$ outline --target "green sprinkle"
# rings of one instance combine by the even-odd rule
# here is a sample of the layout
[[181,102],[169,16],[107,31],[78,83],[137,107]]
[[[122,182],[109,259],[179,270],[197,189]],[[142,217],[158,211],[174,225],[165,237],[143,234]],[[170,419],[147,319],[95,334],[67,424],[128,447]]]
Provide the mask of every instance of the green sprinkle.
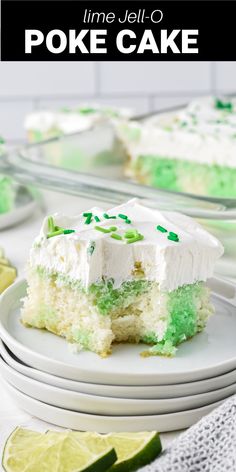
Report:
[[101,232],[106,233],[110,233],[111,232],[110,229],[107,229],[100,226],[96,226],[93,228]]
[[124,221],[128,224],[131,224],[131,220],[128,219],[128,218]]
[[173,232],[169,232],[169,235],[173,237],[178,238],[178,234],[177,234]]
[[109,227],[110,228],[105,228],[101,226],[96,226],[93,228],[104,233],[108,233],[112,232],[117,231],[117,227],[113,226]]
[[159,225],[155,228],[158,230],[163,233],[166,233],[167,231],[168,230],[163,227]]
[[118,217],[122,219],[127,220],[128,218],[128,216],[123,214],[118,214]]
[[103,214],[103,215],[105,219],[116,219],[116,216],[110,216],[106,213]]
[[100,222],[101,221],[99,217],[95,215],[94,218],[96,222]]
[[111,235],[112,238],[118,240],[122,240],[122,238],[119,234],[113,233]]
[[179,238],[177,234],[172,232],[170,232],[168,236],[168,239],[175,242],[179,242]]
[[85,221],[85,224],[90,224],[92,220],[92,214],[88,216],[87,217]]
[[168,236],[168,239],[174,242],[179,242],[179,238],[174,238],[170,236]]
[[135,230],[131,230],[127,231],[126,232],[124,235],[125,239],[126,237],[127,239],[136,237],[138,234],[137,230],[133,229]]
[[78,112],[79,111],[82,114],[91,114],[96,112],[97,110],[95,108],[89,107],[82,107],[84,108],[79,108]]
[[232,111],[233,110],[233,106],[231,102],[229,100],[228,102],[218,99],[216,99],[215,102],[215,108],[218,109],[229,111]]
[[86,224],[90,224],[92,220],[93,216],[92,212],[84,212],[83,215],[86,219],[84,223]]
[[49,232],[53,232],[55,229],[54,221],[52,216],[49,216],[48,219],[48,228]]
[[60,235],[64,233],[64,231],[65,230],[61,229],[57,231],[50,232],[47,234],[47,238],[49,238]]
[[65,234],[70,234],[75,232],[75,230],[67,229],[66,229],[62,232]]
[[144,239],[144,236],[140,234],[137,235],[137,236],[133,238],[127,239],[126,243],[129,244],[134,243],[136,242]]

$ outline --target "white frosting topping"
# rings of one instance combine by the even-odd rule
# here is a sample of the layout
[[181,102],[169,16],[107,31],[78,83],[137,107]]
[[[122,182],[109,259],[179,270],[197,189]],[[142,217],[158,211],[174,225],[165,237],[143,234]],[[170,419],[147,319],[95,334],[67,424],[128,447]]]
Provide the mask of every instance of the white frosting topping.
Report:
[[[125,281],[134,279],[134,269],[135,262],[139,262],[147,280],[158,282],[163,290],[173,290],[186,284],[191,284],[197,281],[203,281],[212,276],[216,260],[223,254],[223,248],[219,241],[212,236],[193,220],[181,214],[170,212],[162,212],[142,206],[137,200],[134,199],[124,204],[107,211],[108,215],[118,217],[114,219],[104,219],[104,209],[94,208],[88,211],[99,217],[101,221],[85,224],[86,217],[82,215],[71,217],[57,214],[53,216],[55,225],[68,229],[75,229],[74,233],[55,236],[47,239],[48,227],[48,218],[44,221],[41,231],[34,244],[30,254],[30,265],[39,267],[68,276],[72,280],[80,281],[85,288],[92,284],[101,281],[102,277],[114,279],[114,286],[118,287]],[[141,240],[127,245],[126,239],[119,240],[113,239],[110,233],[103,233],[95,229],[95,225],[107,228],[113,226],[117,227],[116,233],[123,236],[127,230],[135,229],[145,237]],[[179,242],[172,241],[167,237],[170,231],[179,235]],[[117,215],[126,214],[132,223],[128,224]],[[156,229],[157,224],[163,227],[169,231],[164,233]]]
[[129,118],[132,114],[130,110],[107,107],[85,105],[77,109],[67,109],[59,111],[42,110],[33,112],[27,115],[24,124],[25,130],[34,130],[42,132],[46,132],[56,128],[64,133],[71,133],[85,130],[96,124],[106,120],[114,120],[118,118]]
[[[154,155],[163,157],[174,158],[208,164],[215,164],[236,168],[236,100],[229,99],[225,98],[220,100],[212,97],[208,97],[191,102],[188,107],[179,111],[157,115],[150,118],[142,124],[134,123],[130,125],[130,134],[128,129],[124,139],[131,158],[135,159],[140,155]],[[134,139],[135,129],[137,129],[136,135],[136,139]]]

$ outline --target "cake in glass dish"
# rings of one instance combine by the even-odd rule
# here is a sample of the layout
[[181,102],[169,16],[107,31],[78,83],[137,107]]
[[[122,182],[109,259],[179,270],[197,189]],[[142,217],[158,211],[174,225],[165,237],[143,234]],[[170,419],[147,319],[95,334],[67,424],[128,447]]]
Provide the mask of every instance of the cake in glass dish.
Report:
[[142,206],[137,200],[133,199],[127,203],[116,207],[106,212],[99,208],[93,208],[76,217],[69,217],[57,214],[46,218],[39,235],[36,239],[30,253],[27,278],[28,288],[21,315],[21,320],[26,327],[44,328],[60,336],[65,337],[75,350],[90,350],[102,356],[108,355],[111,351],[113,342],[144,343],[151,345],[148,354],[171,356],[175,354],[176,346],[203,330],[209,317],[213,312],[209,289],[206,285],[207,278],[212,276],[215,263],[223,252],[222,245],[198,224],[190,218],[174,212],[163,212]]
[[130,118],[132,112],[129,109],[95,106],[82,106],[77,109],[64,109],[57,111],[50,110],[44,111],[36,111],[28,115],[25,120],[25,127],[27,134],[29,143],[40,143],[47,140],[51,140],[41,150],[41,156],[48,164],[66,169],[86,172],[94,169],[99,171],[103,166],[112,167],[111,171],[113,172],[113,165],[123,166],[126,155],[124,151],[123,145],[118,137],[116,129],[124,123]]
[[87,130],[96,125],[107,122],[116,123],[116,120],[130,119],[131,111],[126,109],[111,107],[104,107],[97,105],[84,105],[77,108],[63,108],[60,110],[40,110],[32,112],[26,116],[24,126],[26,130],[29,142],[38,142],[55,137]]
[[[12,180],[8,177],[1,174],[0,175],[0,214],[5,213],[9,211],[13,208],[14,204],[14,200],[15,194],[13,185]],[[5,147],[3,138],[0,137],[0,160],[1,158],[2,153],[3,154]]]
[[236,197],[236,99],[207,97],[193,101],[185,108],[178,111],[154,116],[141,123],[131,122],[121,126],[120,132],[128,155],[126,170],[127,174],[136,181],[143,184],[174,191],[217,197]]

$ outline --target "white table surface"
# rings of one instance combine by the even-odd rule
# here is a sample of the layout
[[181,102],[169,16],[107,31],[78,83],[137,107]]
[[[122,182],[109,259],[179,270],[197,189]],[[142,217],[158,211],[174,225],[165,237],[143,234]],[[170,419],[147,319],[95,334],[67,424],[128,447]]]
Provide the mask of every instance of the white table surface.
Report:
[[[42,220],[44,214],[51,214],[58,211],[73,215],[89,208],[98,203],[91,200],[59,194],[48,191],[44,193],[45,208],[37,210],[32,217],[18,225],[0,232],[0,246],[3,247],[7,257],[18,270],[18,277],[24,276],[24,269],[32,242],[34,238],[38,233]],[[8,436],[16,426],[20,425],[34,429],[44,430],[55,427],[36,419],[19,409],[6,391],[0,376],[0,454],[5,441]],[[167,433],[161,435],[162,443],[164,448],[176,437],[178,436],[179,432]],[[108,206],[104,204],[103,207],[105,208]]]

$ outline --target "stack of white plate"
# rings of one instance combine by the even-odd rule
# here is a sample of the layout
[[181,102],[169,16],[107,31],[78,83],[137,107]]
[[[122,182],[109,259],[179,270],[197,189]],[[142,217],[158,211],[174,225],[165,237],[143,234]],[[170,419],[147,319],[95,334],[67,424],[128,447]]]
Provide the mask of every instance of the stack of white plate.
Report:
[[114,346],[112,356],[102,359],[92,352],[85,352],[74,354],[70,351],[65,340],[45,331],[26,328],[20,323],[20,300],[25,296],[26,282],[19,282],[8,289],[0,299],[0,370],[8,390],[19,406],[31,414],[46,421],[60,426],[82,430],[95,430],[99,432],[147,430],[171,431],[188,427],[217,406],[225,399],[236,392],[236,289],[233,285],[213,278],[209,283],[213,290],[213,301],[217,313],[210,319],[206,330],[180,346],[175,358],[141,357],[144,346],[123,344]]

